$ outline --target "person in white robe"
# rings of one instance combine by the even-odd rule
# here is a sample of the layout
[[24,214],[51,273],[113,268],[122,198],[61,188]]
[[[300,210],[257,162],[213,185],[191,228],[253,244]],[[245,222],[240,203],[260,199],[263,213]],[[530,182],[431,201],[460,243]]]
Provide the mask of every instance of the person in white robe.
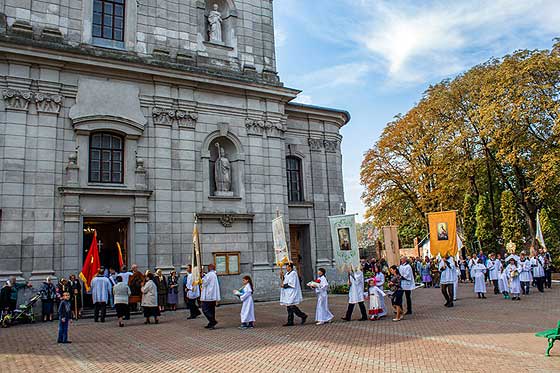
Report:
[[385,296],[384,292],[377,287],[375,277],[371,277],[373,278],[368,279],[368,290],[367,295],[369,302],[369,306],[368,313],[370,320],[379,320],[379,315],[383,310],[381,304],[384,303],[384,296]]
[[532,269],[532,274],[537,288],[539,292],[543,293],[544,291],[545,274],[544,267],[544,257],[538,255],[535,251],[533,257],[530,261]]
[[299,305],[303,299],[302,294],[299,277],[297,273],[294,269],[294,264],[289,262],[286,266],[286,273],[281,273],[281,277],[282,281],[280,299],[280,304],[287,307],[288,317],[288,321],[284,326],[294,326],[294,315],[298,316],[301,320],[301,324],[305,323],[308,317],[308,315],[301,311],[297,305]]
[[317,273],[318,277],[315,281],[311,282],[308,284],[315,292],[317,297],[317,301],[315,319],[317,325],[322,325],[326,323],[330,323],[334,317],[334,316],[329,309],[328,302],[328,294],[329,284],[325,276],[326,272],[325,268],[319,268]]
[[348,306],[346,314],[341,320],[347,321],[351,321],[353,311],[356,303],[358,304],[361,312],[361,321],[368,320],[367,313],[364,302],[364,278],[363,274],[361,270],[357,269],[358,270],[350,271],[348,273],[349,294]]
[[202,283],[201,300],[203,313],[208,321],[208,325],[204,327],[207,329],[214,329],[218,322],[216,321],[215,314],[216,304],[221,300],[219,283],[214,264],[208,264],[208,273],[205,274],[202,279]]
[[241,320],[241,324],[240,329],[254,328],[255,317],[254,314],[254,303],[252,295],[254,287],[252,280],[250,276],[244,276],[242,280],[243,286],[240,290],[236,290],[234,294],[238,295],[242,302],[242,306],[240,314]]
[[449,255],[449,260],[451,264],[452,262],[451,269],[453,280],[453,301],[457,300],[458,287],[459,277],[459,273],[458,269],[457,264],[454,257],[450,256]]
[[[384,293],[384,289],[385,277],[383,273],[380,268],[380,267],[376,266],[375,269],[376,274],[375,275],[376,285],[380,291]],[[379,318],[383,317],[387,315],[387,310],[385,302],[385,298],[384,296],[381,300],[381,306],[382,310],[378,315]]]
[[411,291],[415,289],[415,284],[413,272],[411,267],[406,256],[402,256],[400,260],[401,265],[398,268],[399,272],[401,276],[401,287],[404,292],[407,304],[406,311],[405,315],[412,314],[412,308]]
[[510,258],[509,263],[505,270],[507,275],[509,292],[512,300],[520,300],[521,287],[521,283],[520,279],[521,275],[521,264],[517,264],[515,258]]
[[474,281],[475,281],[474,286],[474,292],[478,294],[478,298],[486,298],[485,295],[486,291],[485,274],[487,271],[487,267],[482,263],[482,259],[478,259],[478,263],[473,267]]
[[441,291],[446,301],[444,305],[446,307],[454,307],[453,302],[455,298],[454,293],[454,275],[453,268],[455,267],[455,263],[448,254],[445,258],[441,258],[438,267],[440,273],[440,277]]
[[488,276],[494,287],[494,294],[498,294],[500,293],[498,280],[502,271],[502,266],[501,261],[497,260],[495,254],[491,253],[487,262]]
[[474,281],[474,276],[473,269],[474,267],[477,263],[477,259],[476,254],[473,254],[468,263],[469,270],[470,282],[473,283]]
[[498,284],[500,293],[504,296],[504,299],[508,299],[510,298],[509,293],[508,280],[507,273],[504,267],[499,275],[498,282]]
[[526,254],[523,250],[520,255],[518,266],[520,267],[519,274],[519,278],[521,285],[522,295],[529,295],[531,284],[532,279],[531,264],[530,260],[526,256]]

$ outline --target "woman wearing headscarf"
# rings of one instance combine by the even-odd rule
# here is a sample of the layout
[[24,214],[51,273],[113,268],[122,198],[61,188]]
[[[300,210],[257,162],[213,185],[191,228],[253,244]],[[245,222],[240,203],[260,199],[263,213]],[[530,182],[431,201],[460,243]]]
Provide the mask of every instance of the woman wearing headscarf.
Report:
[[157,269],[156,274],[154,277],[154,282],[157,287],[157,292],[158,296],[157,296],[159,311],[164,312],[167,301],[168,287],[166,278],[163,274],[161,269]]
[[146,281],[142,283],[141,291],[142,293],[142,300],[141,304],[143,309],[145,320],[144,324],[150,324],[150,317],[153,317],[156,325],[159,322],[158,317],[160,313],[158,306],[158,292],[157,287],[154,281],[154,276],[152,272],[147,271],[145,278]]
[[176,271],[172,271],[169,276],[167,280],[168,293],[167,298],[167,302],[170,307],[171,311],[176,311],[178,300],[178,295],[179,279],[176,273]]

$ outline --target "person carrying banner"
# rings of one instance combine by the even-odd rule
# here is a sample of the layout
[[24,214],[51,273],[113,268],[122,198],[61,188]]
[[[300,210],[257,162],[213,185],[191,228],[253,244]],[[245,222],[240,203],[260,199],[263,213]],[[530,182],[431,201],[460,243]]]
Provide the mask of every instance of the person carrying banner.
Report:
[[208,320],[208,325],[204,328],[214,330],[217,323],[215,316],[215,311],[217,304],[221,299],[220,294],[220,289],[214,264],[208,264],[208,273],[205,274],[202,279],[202,289],[201,293],[202,311]]
[[288,317],[287,323],[282,326],[294,326],[294,314],[301,318],[301,324],[305,323],[308,317],[305,313],[300,310],[297,306],[302,300],[302,293],[299,278],[297,273],[294,269],[294,264],[290,262],[291,263],[286,264],[286,272],[285,274],[281,272],[281,277],[282,283],[281,287],[280,304],[287,307]]
[[406,298],[407,306],[407,310],[405,314],[412,314],[412,309],[411,292],[415,287],[415,283],[412,269],[410,265],[406,256],[402,256],[400,260],[401,264],[398,269],[399,269],[399,273],[401,277],[401,287],[404,292]]
[[454,295],[454,273],[452,269],[455,265],[453,261],[449,260],[450,258],[448,254],[446,257],[441,259],[439,265],[440,277],[441,291],[446,301],[444,307],[453,307]]
[[532,274],[537,287],[538,291],[542,293],[544,292],[544,288],[545,276],[544,265],[545,261],[543,256],[538,255],[536,249],[533,252],[533,257],[530,261],[532,269]]
[[364,277],[362,272],[360,269],[356,269],[356,270],[348,272],[349,284],[349,293],[348,306],[346,314],[341,320],[347,321],[351,321],[353,311],[356,303],[358,304],[361,312],[361,317],[360,321],[368,320],[367,312],[364,303]]
[[200,289],[199,285],[194,283],[194,278],[191,264],[188,264],[186,270],[187,274],[184,278],[184,291],[187,307],[190,312],[190,316],[186,319],[196,319],[201,313],[197,304],[197,300],[200,296]]
[[520,254],[519,262],[518,264],[520,268],[519,271],[519,279],[521,284],[522,294],[525,295],[529,295],[530,290],[530,286],[532,279],[531,280],[532,275],[531,270],[531,262],[527,259],[525,251],[522,251]]

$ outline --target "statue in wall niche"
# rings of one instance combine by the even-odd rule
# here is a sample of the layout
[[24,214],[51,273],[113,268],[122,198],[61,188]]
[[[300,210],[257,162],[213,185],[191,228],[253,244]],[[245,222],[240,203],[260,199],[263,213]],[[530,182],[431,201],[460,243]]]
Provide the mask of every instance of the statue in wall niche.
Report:
[[215,144],[218,152],[218,156],[215,163],[214,175],[215,179],[216,189],[216,195],[221,196],[230,196],[234,194],[231,191],[231,164],[229,160],[226,156],[225,149],[218,143]]
[[209,40],[210,42],[223,43],[222,32],[222,16],[218,9],[218,5],[213,3],[213,10],[209,12],[208,19],[208,28]]

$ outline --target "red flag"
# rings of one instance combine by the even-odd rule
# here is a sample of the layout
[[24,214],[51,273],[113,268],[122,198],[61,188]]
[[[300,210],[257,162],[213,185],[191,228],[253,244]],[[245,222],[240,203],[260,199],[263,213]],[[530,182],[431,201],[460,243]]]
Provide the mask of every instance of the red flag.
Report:
[[124,264],[122,253],[122,251],[119,242],[117,242],[118,255],[119,265],[119,273],[122,268]]
[[100,262],[98,250],[97,237],[96,231],[94,231],[94,236],[87,255],[83,265],[82,271],[81,271],[79,276],[85,284],[87,291],[90,291],[90,285],[92,280],[97,274],[100,267]]

